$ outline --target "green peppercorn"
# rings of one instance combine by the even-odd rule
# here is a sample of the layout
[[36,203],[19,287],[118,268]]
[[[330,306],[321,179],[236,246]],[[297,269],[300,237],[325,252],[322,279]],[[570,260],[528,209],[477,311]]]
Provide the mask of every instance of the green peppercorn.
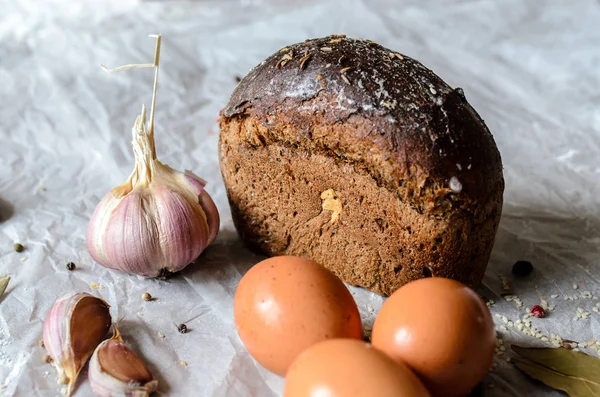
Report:
[[13,245],[13,247],[14,251],[19,253],[24,251],[25,248],[22,244],[18,243],[17,243]]

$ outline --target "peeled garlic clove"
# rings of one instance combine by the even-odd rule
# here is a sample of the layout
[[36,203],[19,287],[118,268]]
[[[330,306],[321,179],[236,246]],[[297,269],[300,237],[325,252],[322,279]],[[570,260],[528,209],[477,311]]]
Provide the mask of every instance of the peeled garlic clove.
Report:
[[43,331],[44,345],[52,358],[59,375],[59,383],[68,384],[67,395],[70,395],[79,373],[96,348],[104,338],[111,325],[111,317],[109,311],[109,305],[103,300],[87,293],[76,293],[59,298],[52,307],[44,322]]
[[94,352],[90,361],[88,377],[94,392],[101,397],[123,396],[132,397],[145,397],[157,389],[158,383],[137,354],[124,344],[119,332],[115,327],[113,337],[101,343]]
[[135,168],[125,183],[111,190],[98,205],[89,223],[86,239],[87,248],[94,260],[106,267],[147,277],[159,277],[180,271],[196,259],[217,236],[220,220],[216,206],[204,188],[206,182],[189,171],[179,172],[157,160],[154,140],[153,109],[150,116],[150,125],[146,127],[146,114],[144,106],[132,130],[135,159]]

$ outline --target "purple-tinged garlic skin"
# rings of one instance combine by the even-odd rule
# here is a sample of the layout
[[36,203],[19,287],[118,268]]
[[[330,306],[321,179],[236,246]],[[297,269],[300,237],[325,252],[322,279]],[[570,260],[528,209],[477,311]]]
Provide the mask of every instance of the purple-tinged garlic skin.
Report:
[[103,300],[87,293],[75,293],[59,298],[53,305],[44,322],[43,331],[44,344],[57,370],[60,384],[68,384],[67,396],[70,396],[79,373],[96,348],[101,342],[110,328],[111,320],[108,304]]
[[95,394],[100,397],[115,397],[119,396],[132,397],[146,397],[158,388],[158,383],[142,361],[123,341],[117,328],[115,326],[113,337],[101,343],[94,352],[90,361],[88,372],[88,378]]
[[217,236],[220,220],[218,211],[212,199],[204,189],[206,182],[188,170],[184,173],[175,170],[155,159],[153,135],[145,129],[145,110],[143,109],[132,131],[136,166],[126,183],[111,190],[98,205],[89,223],[86,238],[87,247],[92,258],[103,266],[150,278],[180,271],[196,259]]

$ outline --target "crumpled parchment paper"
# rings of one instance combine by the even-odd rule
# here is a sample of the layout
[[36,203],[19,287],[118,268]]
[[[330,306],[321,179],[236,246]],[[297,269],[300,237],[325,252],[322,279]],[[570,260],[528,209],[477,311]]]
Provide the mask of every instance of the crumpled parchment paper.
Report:
[[[60,396],[54,369],[42,360],[45,353],[38,345],[45,316],[56,297],[72,291],[89,291],[106,299],[126,341],[141,354],[160,381],[160,396],[280,396],[283,380],[254,364],[236,335],[232,313],[232,295],[242,274],[261,258],[250,253],[238,240],[231,220],[218,165],[216,117],[236,85],[235,78],[286,44],[333,33],[369,38],[422,61],[453,86],[462,86],[468,99],[487,122],[502,152],[506,179],[505,208],[482,294],[495,301],[490,310],[512,322],[513,327],[494,317],[504,343],[549,345],[518,331],[513,323],[544,296],[555,308],[546,319],[532,319],[533,325],[549,338],[554,334],[584,343],[600,337],[600,315],[592,310],[600,293],[600,36],[600,3],[590,0],[537,2],[460,0],[432,2],[383,0],[317,1],[215,1],[140,3],[134,1],[94,2],[20,0],[0,0],[0,214],[0,274],[12,274],[12,281],[0,302],[0,396]],[[165,282],[144,279],[105,269],[93,262],[85,249],[85,230],[95,205],[110,188],[123,182],[133,167],[130,130],[142,104],[150,105],[153,71],[146,69],[110,75],[100,69],[100,63],[109,66],[152,61],[154,42],[146,34],[163,33],[163,43],[156,118],[156,143],[159,159],[179,170],[190,169],[205,179],[222,215],[221,232],[215,244],[179,276]],[[506,359],[510,354],[495,357],[497,367],[484,380],[484,396],[536,396],[561,395],[521,375]],[[352,288],[367,329],[371,325],[383,298]],[[518,259],[532,260],[536,272],[526,280],[513,279],[509,269]],[[504,275],[524,307],[499,297],[503,287],[498,274]],[[92,395],[84,371],[76,396]],[[16,241],[26,245],[26,251],[18,255],[11,248]],[[591,314],[587,319],[574,320],[578,307]],[[177,323],[187,323],[190,333],[183,335],[176,331]],[[144,303],[141,293],[149,292],[158,300]],[[69,260],[78,265],[72,273],[64,268]]]

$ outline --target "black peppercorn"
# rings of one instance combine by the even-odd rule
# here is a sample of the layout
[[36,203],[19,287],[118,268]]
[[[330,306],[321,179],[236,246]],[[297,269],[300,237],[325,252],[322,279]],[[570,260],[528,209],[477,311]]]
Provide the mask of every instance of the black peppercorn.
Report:
[[513,265],[512,270],[512,272],[514,275],[523,277],[529,275],[533,270],[533,266],[530,262],[526,261],[518,261]]
[[74,270],[76,266],[75,265],[73,262],[70,262],[66,264],[66,266],[67,270],[72,271]]
[[180,324],[178,327],[178,331],[183,334],[187,333],[187,326],[184,324]]

